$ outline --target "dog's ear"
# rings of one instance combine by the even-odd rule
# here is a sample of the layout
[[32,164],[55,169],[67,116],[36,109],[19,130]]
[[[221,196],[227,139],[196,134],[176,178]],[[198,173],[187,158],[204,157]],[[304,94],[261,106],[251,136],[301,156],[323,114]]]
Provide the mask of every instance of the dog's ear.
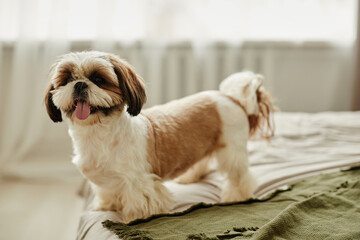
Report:
[[135,116],[139,114],[142,108],[146,101],[145,83],[143,79],[138,75],[137,75],[133,69],[129,64],[124,61],[113,55],[110,55],[109,59],[113,66],[118,79],[120,89],[124,100],[128,106],[127,110],[130,115]]
[[50,118],[55,122],[60,122],[62,121],[62,117],[61,112],[54,104],[53,100],[52,99],[52,95],[51,91],[55,89],[51,83],[46,90],[46,92],[44,100],[47,111]]

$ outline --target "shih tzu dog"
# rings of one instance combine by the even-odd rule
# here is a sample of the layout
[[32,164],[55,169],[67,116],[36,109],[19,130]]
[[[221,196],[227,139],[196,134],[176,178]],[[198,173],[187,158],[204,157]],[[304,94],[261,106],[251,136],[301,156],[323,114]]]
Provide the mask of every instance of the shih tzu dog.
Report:
[[247,72],[233,74],[221,83],[219,91],[205,91],[177,100],[141,111],[142,107],[146,100],[145,83],[129,64],[114,55],[100,52],[91,51],[62,55],[53,66],[50,75],[50,83],[45,95],[45,104],[50,118],[55,122],[61,122],[65,116],[69,125],[69,133],[73,142],[74,153],[73,162],[90,182],[96,197],[96,210],[113,210],[121,212],[125,223],[138,218],[144,218],[150,215],[170,211],[173,196],[161,181],[176,178],[183,183],[195,182],[208,172],[208,160],[213,157],[217,158],[218,170],[226,175],[227,182],[222,194],[221,201],[242,201],[250,198],[256,187],[256,182],[249,169],[247,149],[247,139],[259,131],[271,136],[272,126],[269,116],[273,108],[269,95],[262,86],[263,82],[262,76]]

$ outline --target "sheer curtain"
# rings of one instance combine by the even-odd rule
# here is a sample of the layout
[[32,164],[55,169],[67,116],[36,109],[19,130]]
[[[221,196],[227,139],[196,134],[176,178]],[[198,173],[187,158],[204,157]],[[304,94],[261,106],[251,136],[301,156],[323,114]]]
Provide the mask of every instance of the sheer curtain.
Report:
[[[0,126],[0,173],[25,176],[55,176],[62,168],[67,169],[68,165],[56,165],[56,163],[70,162],[71,146],[64,124],[54,124],[48,119],[43,102],[44,90],[48,82],[47,72],[57,56],[70,51],[92,49],[117,53],[127,58],[136,68],[139,73],[145,75],[150,93],[147,107],[180,96],[175,89],[182,85],[183,78],[189,79],[183,93],[192,93],[203,89],[216,87],[222,74],[216,76],[207,70],[215,67],[218,62],[212,61],[211,54],[215,54],[209,47],[214,43],[225,42],[231,59],[240,58],[234,53],[245,41],[285,41],[298,43],[305,41],[319,41],[334,42],[350,49],[355,37],[356,0],[293,0],[289,1],[277,0],[253,0],[249,1],[227,0],[182,0],[25,0],[0,0],[0,105],[1,109]],[[164,84],[171,85],[165,93],[161,88],[160,80],[169,71],[176,68],[175,64],[163,65],[164,52],[175,44],[182,44],[192,50],[192,57],[188,69],[196,68],[193,74],[184,73],[169,80]],[[229,64],[225,66],[228,72],[239,70],[234,61],[229,60]],[[246,60],[255,59],[257,55],[247,55]]]
[[360,111],[360,95],[359,97],[360,91],[360,3],[358,6],[358,13],[359,13],[357,17],[357,33],[356,42],[355,55],[356,53],[355,59],[354,82],[352,88],[353,86],[353,88],[352,109],[355,110]]
[[19,162],[25,158],[27,153],[36,145],[46,129],[44,127],[48,121],[46,117],[42,103],[44,94],[44,90],[47,83],[47,75],[50,64],[59,55],[69,51],[69,39],[65,39],[67,27],[61,20],[61,11],[65,6],[59,1],[52,1],[46,10],[52,16],[48,18],[48,30],[46,40],[39,38],[38,27],[43,23],[41,17],[44,13],[43,4],[48,4],[51,2],[19,1],[1,1],[0,8],[1,23],[0,23],[2,47],[0,51],[2,59],[0,84],[1,90],[1,123],[0,128],[1,132],[0,145],[0,166],[5,170],[10,164],[16,171]]

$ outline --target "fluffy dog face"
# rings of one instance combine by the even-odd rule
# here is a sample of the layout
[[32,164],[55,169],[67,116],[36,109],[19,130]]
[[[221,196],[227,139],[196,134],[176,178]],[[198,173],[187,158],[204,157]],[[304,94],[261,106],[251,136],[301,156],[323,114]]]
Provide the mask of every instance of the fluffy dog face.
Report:
[[97,52],[81,52],[79,53],[72,53],[61,56],[53,66],[50,75],[51,82],[46,91],[45,102],[49,116],[55,122],[61,122],[63,113],[67,117],[74,123],[82,125],[89,125],[98,123],[104,118],[109,117],[114,113],[123,110],[127,104],[127,110],[130,115],[134,116],[140,113],[142,107],[146,100],[145,88],[143,79],[135,73],[133,69],[124,61],[113,55]]

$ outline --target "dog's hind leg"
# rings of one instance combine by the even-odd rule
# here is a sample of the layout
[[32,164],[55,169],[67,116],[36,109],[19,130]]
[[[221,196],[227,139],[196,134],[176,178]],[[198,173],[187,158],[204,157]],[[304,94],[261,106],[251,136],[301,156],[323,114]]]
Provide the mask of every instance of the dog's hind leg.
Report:
[[210,169],[209,165],[212,158],[207,158],[209,157],[205,158],[195,164],[183,174],[179,176],[176,180],[179,183],[183,184],[187,184],[194,183],[200,181],[202,177],[209,173]]
[[218,167],[220,171],[226,174],[226,184],[222,192],[221,201],[224,202],[228,202],[243,201],[251,198],[257,186],[256,180],[253,176],[249,169],[247,149],[246,146],[246,140],[242,141],[238,141],[230,142],[226,147],[222,148],[217,151],[216,155],[218,162]]

